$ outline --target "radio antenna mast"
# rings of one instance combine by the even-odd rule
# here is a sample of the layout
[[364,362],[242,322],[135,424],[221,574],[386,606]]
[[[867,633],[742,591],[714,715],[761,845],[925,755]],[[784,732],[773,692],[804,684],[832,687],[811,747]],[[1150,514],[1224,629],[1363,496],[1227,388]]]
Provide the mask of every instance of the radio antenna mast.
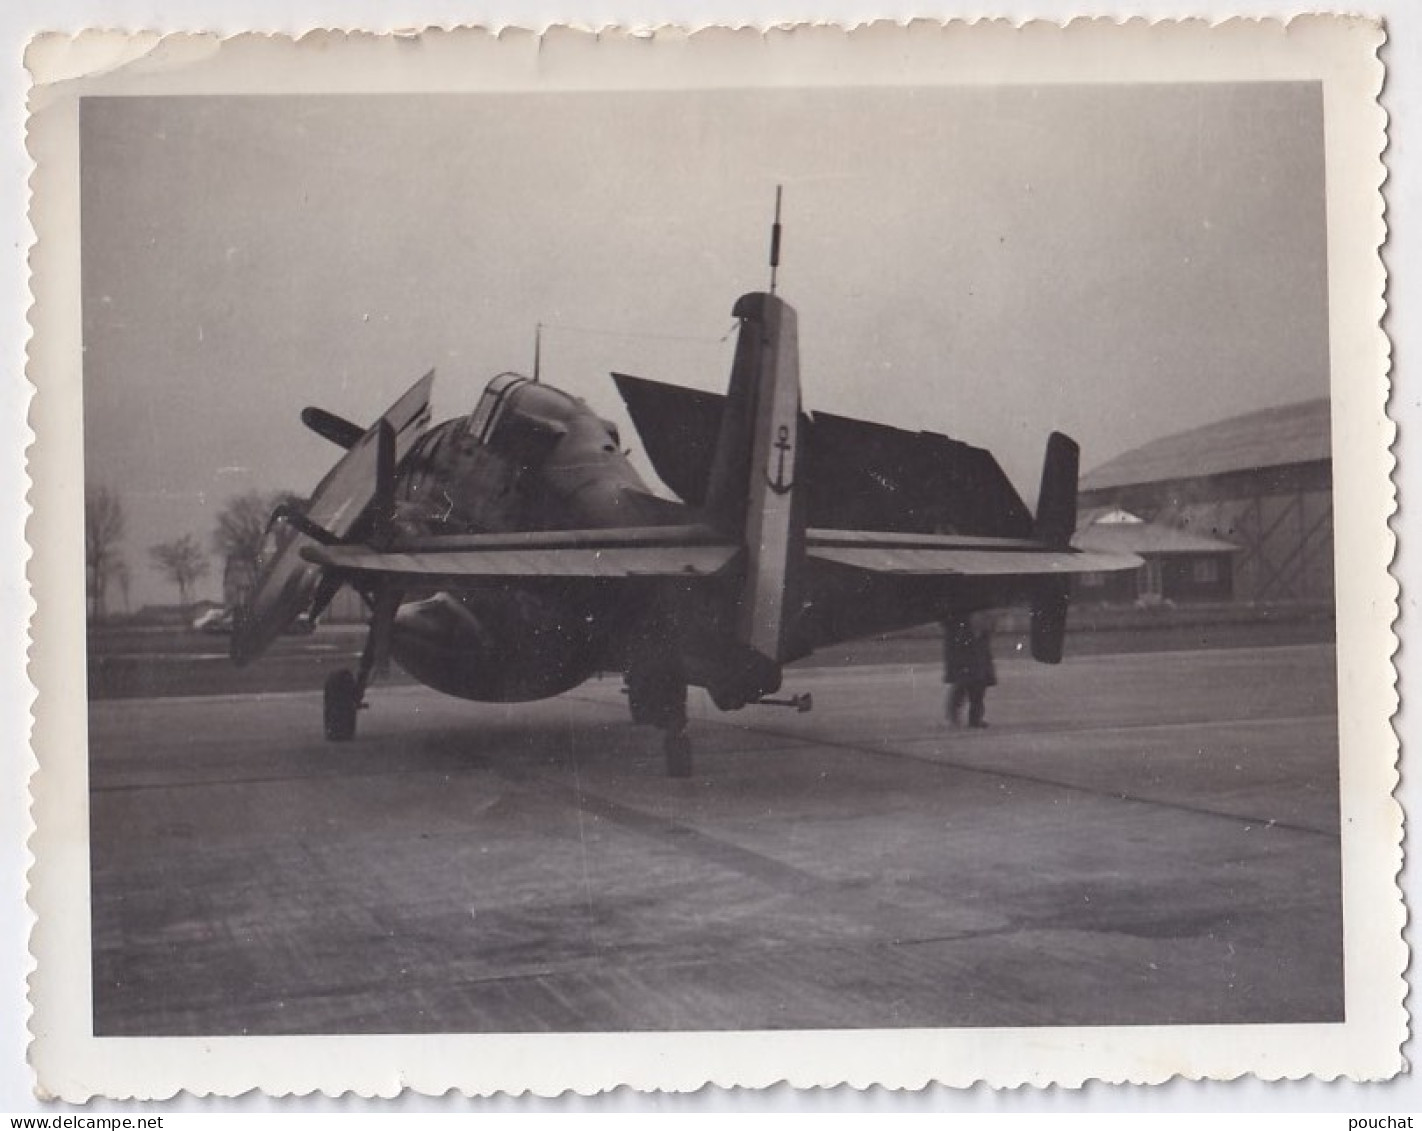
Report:
[[535,349],[533,367],[533,375],[532,379],[534,383],[540,382],[541,354],[541,337],[542,323],[536,323],[535,340]]
[[775,210],[772,231],[770,254],[770,264],[771,270],[769,291],[772,296],[776,293],[777,281],[777,273],[779,264],[782,226],[781,225],[781,207],[783,186],[777,184],[776,191]]

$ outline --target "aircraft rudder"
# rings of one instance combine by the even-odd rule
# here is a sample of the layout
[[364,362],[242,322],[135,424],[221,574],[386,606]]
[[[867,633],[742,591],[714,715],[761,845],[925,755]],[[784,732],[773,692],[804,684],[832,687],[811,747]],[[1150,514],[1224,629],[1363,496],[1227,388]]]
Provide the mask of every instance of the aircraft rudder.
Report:
[[758,292],[742,296],[732,310],[742,322],[707,495],[710,518],[745,543],[746,576],[737,617],[737,638],[762,656],[779,663],[789,655],[798,606],[804,554],[804,504],[798,486],[802,468],[797,319],[795,309],[774,295]]
[[732,315],[740,320],[739,332],[705,494],[706,507],[712,520],[730,533],[741,534],[745,522],[755,417],[760,398],[761,375],[765,360],[768,323],[766,302],[771,296],[757,292],[741,296],[734,305]]

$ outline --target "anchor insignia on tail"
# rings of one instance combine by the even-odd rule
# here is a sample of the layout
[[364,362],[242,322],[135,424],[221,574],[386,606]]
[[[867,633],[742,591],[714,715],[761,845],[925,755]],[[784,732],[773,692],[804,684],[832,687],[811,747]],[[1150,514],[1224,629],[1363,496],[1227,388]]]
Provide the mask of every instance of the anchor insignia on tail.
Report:
[[773,492],[779,495],[785,495],[794,488],[794,482],[785,480],[787,455],[792,452],[793,448],[789,438],[789,426],[780,424],[773,448],[778,452],[776,474],[774,480],[767,476],[767,483]]

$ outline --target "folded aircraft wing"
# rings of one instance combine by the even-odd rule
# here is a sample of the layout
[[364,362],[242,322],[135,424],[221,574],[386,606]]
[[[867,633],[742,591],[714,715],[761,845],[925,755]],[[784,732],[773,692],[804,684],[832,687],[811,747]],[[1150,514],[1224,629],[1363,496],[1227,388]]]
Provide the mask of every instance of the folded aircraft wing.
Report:
[[[393,467],[410,451],[428,425],[434,373],[430,372],[414,383],[369,429],[354,437],[345,422],[326,427],[331,439],[341,431],[340,443],[348,450],[317,487],[303,509],[304,520],[336,537],[346,536],[360,523],[380,489],[383,459]],[[276,551],[264,560],[256,585],[236,613],[230,654],[239,665],[257,658],[303,610],[309,607],[319,582],[320,571],[303,558],[302,549],[315,541],[298,527],[281,530]],[[381,433],[389,437],[382,457]],[[321,412],[321,421],[338,419]]]
[[[865,528],[906,532],[951,529],[1001,537],[1026,537],[1033,532],[1032,516],[990,452],[936,433],[911,431],[816,411],[802,421],[806,520],[809,526]],[[612,374],[656,474],[684,503],[702,506],[725,402],[725,396],[616,373]]]
[[808,558],[880,573],[926,576],[1015,576],[1104,572],[1138,567],[1142,560],[1133,554],[1089,552],[1051,547],[1028,539],[943,535],[924,535],[854,530],[811,529],[805,534]]
[[442,536],[412,540],[383,551],[359,545],[303,547],[302,556],[308,561],[340,573],[402,579],[423,584],[511,578],[565,578],[702,577],[717,574],[735,558],[740,548],[717,538],[705,528],[677,526]]

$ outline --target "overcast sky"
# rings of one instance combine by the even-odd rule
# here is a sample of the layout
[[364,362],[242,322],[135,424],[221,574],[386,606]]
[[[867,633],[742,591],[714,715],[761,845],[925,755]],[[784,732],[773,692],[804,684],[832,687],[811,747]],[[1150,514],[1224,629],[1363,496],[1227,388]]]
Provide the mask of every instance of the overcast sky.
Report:
[[[148,565],[148,546],[190,531],[207,543],[221,502],[248,489],[310,489],[338,452],[298,423],[300,408],[316,403],[366,424],[426,369],[436,368],[436,418],[468,412],[489,376],[531,367],[535,324],[544,322],[543,379],[585,398],[633,437],[607,372],[614,369],[717,391],[725,386],[732,347],[730,309],[739,293],[763,288],[775,185],[786,186],[780,294],[799,309],[805,407],[937,431],[992,449],[1030,503],[1049,430],[1075,435],[1087,469],[1154,437],[1250,410],[1328,393],[1322,109],[1317,85],[1257,84],[526,95],[87,99],[82,120],[86,474],[119,490],[126,504],[134,605],[174,598]],[[204,589],[216,596],[219,564]]]

